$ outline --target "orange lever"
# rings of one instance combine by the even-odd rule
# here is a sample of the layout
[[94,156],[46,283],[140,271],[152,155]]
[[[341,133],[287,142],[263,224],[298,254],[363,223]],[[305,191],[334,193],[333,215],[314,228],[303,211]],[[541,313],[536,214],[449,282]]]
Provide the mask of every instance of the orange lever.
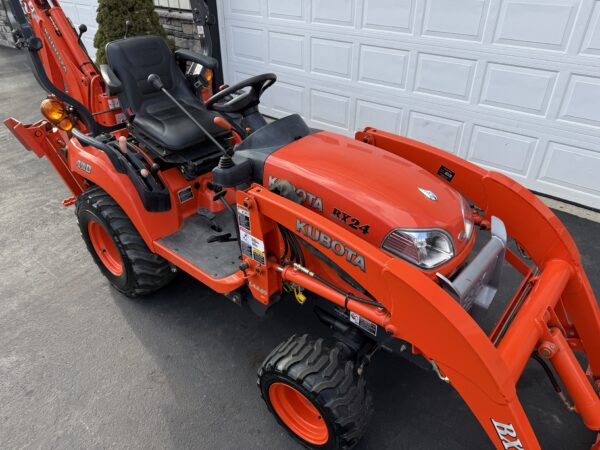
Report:
[[242,140],[242,139],[238,132],[234,129],[233,125],[223,118],[221,117],[215,117],[213,121],[218,126],[224,129],[229,130],[231,131],[234,139],[234,143],[237,144],[243,141]]
[[227,121],[224,118],[220,117],[215,117],[214,119],[214,123],[218,126],[224,129],[229,130],[233,130],[233,126]]

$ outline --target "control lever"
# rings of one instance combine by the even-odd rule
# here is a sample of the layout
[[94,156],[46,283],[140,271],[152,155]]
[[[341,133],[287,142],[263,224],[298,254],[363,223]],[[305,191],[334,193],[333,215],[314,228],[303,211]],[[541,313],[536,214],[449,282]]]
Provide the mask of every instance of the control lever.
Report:
[[129,20],[128,19],[125,23],[126,31],[125,29],[124,39],[127,39],[128,35],[132,30],[134,25],[133,21]]
[[158,90],[162,91],[181,111],[185,113],[188,118],[204,133],[223,154],[223,158],[231,159],[230,155],[227,151],[194,117],[186,110],[184,106],[179,103],[164,87],[163,82],[157,74],[150,74],[147,79],[150,84]]
[[234,224],[236,236],[238,242],[241,247],[241,240],[237,215],[237,212],[232,206],[225,198],[227,191],[225,190],[217,191],[213,197],[213,201],[220,200],[231,215]]
[[215,125],[227,130],[231,131],[233,136],[233,140],[234,144],[242,143],[242,130],[237,127],[233,123],[229,122],[222,117],[215,117],[214,120]]
[[78,28],[79,32],[78,35],[78,42],[81,43],[81,38],[84,33],[88,30],[86,25],[84,24],[80,24]]

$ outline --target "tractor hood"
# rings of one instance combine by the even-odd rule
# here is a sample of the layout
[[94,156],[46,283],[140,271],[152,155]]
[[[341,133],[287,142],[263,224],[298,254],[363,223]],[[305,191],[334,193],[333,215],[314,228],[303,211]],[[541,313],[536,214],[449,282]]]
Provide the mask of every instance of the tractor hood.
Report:
[[292,143],[271,154],[265,162],[263,183],[271,185],[278,179],[287,180],[296,187],[304,205],[341,224],[357,235],[379,247],[390,232],[396,228],[413,229],[442,229],[452,237],[456,255],[460,255],[468,244],[464,236],[465,229],[460,194],[443,181],[416,165],[398,156],[374,146],[330,132],[319,132],[307,136]]

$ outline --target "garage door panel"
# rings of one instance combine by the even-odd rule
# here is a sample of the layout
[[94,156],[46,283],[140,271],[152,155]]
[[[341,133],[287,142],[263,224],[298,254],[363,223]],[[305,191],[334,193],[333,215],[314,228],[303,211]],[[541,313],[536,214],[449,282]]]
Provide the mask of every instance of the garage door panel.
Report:
[[588,24],[584,39],[582,44],[581,53],[589,55],[600,56],[600,1],[595,1],[589,23]]
[[403,113],[402,109],[394,106],[384,105],[380,103],[374,103],[369,101],[358,99],[356,106],[355,129],[363,129],[368,126],[374,127],[384,131],[395,133],[401,132]]
[[528,176],[532,159],[538,143],[538,139],[534,137],[521,134],[511,133],[497,129],[476,125],[473,129],[468,156],[470,160],[492,169],[509,173],[514,176],[525,178]]
[[575,75],[571,75],[565,95],[560,114],[560,119],[591,125],[595,127],[600,127],[600,78]]
[[558,74],[557,72],[504,64],[490,63],[486,69],[480,103],[485,105],[539,115],[546,115]]
[[267,6],[268,10],[268,16],[271,18],[277,18],[289,20],[302,21],[306,21],[306,2],[302,0],[268,0]]
[[238,58],[254,61],[262,62],[266,61],[265,50],[266,49],[264,31],[258,28],[250,28],[239,26],[232,26],[229,32],[229,40],[233,55]]
[[305,100],[304,100],[306,88],[298,85],[279,81],[268,91],[270,106],[272,110],[283,115],[295,114],[296,113],[306,116]]
[[312,12],[311,18],[313,23],[350,27],[354,27],[356,4],[356,0],[312,0],[311,8]]
[[408,65],[409,52],[405,50],[367,45],[360,45],[359,52],[359,60],[358,81],[383,86],[387,86],[395,88],[404,89],[406,82],[406,76]]
[[427,0],[424,16],[422,34],[434,36],[478,41],[482,41],[485,21],[489,5],[489,0],[454,0],[450,2],[445,0]]
[[[258,6],[250,0],[251,7],[238,6],[238,13],[231,12],[227,2],[221,9],[222,29],[227,38],[223,51],[226,81],[273,70],[278,76],[278,83],[267,92],[260,111],[277,118],[298,111],[309,125],[350,135],[367,125],[409,136],[456,154],[483,166],[513,176],[532,189],[600,208],[600,178],[589,175],[592,169],[596,172],[600,151],[600,0],[585,2],[578,0],[463,0],[452,2],[437,0],[336,0],[331,2],[314,0],[260,0],[260,14],[241,14],[242,9],[259,11]],[[569,158],[586,172],[578,179],[576,169],[561,175],[560,168]],[[255,30],[257,44],[249,44],[251,35],[231,32],[238,29]]]
[[[416,68],[414,90],[418,92],[467,101],[470,99],[476,62],[475,60],[464,59],[433,54],[421,53],[418,56],[417,70]],[[444,73],[444,77],[439,75]]]
[[352,42],[318,38],[311,38],[311,72],[349,79],[350,79],[353,60],[353,46]]
[[404,33],[409,33],[413,32],[415,0],[364,0],[363,7],[363,13],[362,28],[366,30],[373,30]]
[[330,92],[312,89],[310,92],[310,116],[313,122],[317,124],[328,125],[333,128],[339,129],[347,133],[350,128],[349,117],[350,119],[350,98],[346,96],[337,94]]
[[422,112],[412,111],[409,116],[407,136],[413,139],[418,140],[452,153],[457,153],[464,126],[463,122],[448,118]]
[[[576,191],[584,191],[596,196],[600,196],[600,187],[598,183],[598,175],[600,172],[600,154],[589,149],[577,147],[557,142],[550,142],[547,149],[546,156],[541,169],[539,179],[544,182],[566,187]],[[597,207],[600,202],[595,202]]]
[[304,54],[305,39],[303,35],[291,34],[287,33],[269,32],[269,63],[296,69],[304,70],[305,59]]
[[576,0],[503,0],[495,38],[495,43],[564,51],[572,31],[574,19],[580,2]]
[[235,14],[250,15],[260,16],[262,14],[261,7],[261,0],[226,0],[227,5],[230,12]]

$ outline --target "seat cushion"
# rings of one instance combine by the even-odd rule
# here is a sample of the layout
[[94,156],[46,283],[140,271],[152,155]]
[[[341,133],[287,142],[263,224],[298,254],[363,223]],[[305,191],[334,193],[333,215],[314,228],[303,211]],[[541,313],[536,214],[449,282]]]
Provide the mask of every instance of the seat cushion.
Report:
[[[133,123],[136,128],[166,149],[174,151],[182,150],[203,143],[209,138],[169,99],[165,99],[165,101],[153,102],[134,117]],[[181,102],[189,113],[212,135],[216,137],[229,133],[213,123],[213,119],[218,116],[199,105],[192,105],[188,103]]]
[[120,80],[123,87],[119,97],[121,105],[137,130],[150,138],[165,149],[171,151],[179,151],[209,141],[204,132],[162,92],[155,90],[147,80],[149,74],[156,74],[160,76],[166,90],[181,103],[212,136],[219,136],[230,133],[215,125],[213,121],[217,114],[206,109],[199,99],[193,92],[164,39],[156,36],[139,36],[108,43],[106,49],[107,61],[112,70]]

